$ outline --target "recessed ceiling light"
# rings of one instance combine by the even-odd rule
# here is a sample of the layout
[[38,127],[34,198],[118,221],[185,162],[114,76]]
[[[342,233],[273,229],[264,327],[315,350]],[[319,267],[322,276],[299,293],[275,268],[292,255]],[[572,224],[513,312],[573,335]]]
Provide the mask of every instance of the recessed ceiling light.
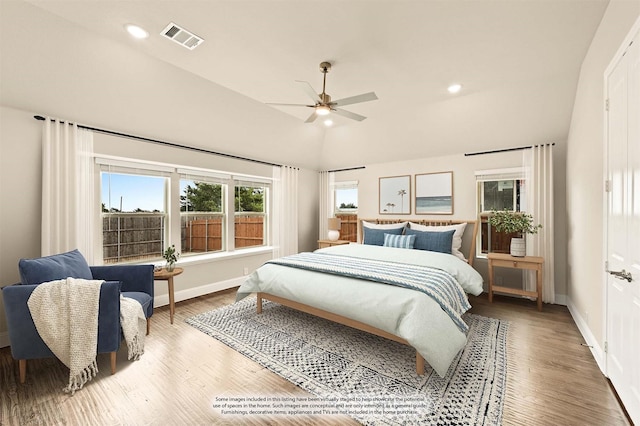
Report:
[[333,121],[329,119],[328,119],[324,121],[325,126],[327,126],[328,127],[333,125]]
[[126,23],[125,28],[130,35],[136,38],[141,39],[147,38],[150,35],[147,31],[140,27],[136,25],[132,24],[127,24]]
[[448,87],[448,91],[453,94],[457,93],[461,90],[462,86],[461,84],[453,84]]

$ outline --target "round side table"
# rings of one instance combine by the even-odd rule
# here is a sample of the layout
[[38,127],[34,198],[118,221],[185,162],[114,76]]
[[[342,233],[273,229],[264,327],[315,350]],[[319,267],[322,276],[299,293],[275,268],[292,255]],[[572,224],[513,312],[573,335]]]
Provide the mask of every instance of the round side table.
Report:
[[175,267],[173,271],[168,271],[164,268],[158,271],[154,271],[154,280],[166,280],[168,283],[169,305],[170,309],[170,321],[173,325],[173,320],[175,309],[174,292],[174,288],[173,277],[179,275],[183,272],[183,268]]

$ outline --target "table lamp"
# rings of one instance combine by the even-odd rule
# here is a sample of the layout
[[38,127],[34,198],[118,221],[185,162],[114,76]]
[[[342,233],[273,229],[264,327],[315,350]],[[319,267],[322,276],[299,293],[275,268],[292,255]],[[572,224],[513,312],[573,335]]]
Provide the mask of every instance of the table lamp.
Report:
[[340,235],[341,219],[339,218],[329,218],[328,221],[328,239],[332,241],[336,241],[339,239]]

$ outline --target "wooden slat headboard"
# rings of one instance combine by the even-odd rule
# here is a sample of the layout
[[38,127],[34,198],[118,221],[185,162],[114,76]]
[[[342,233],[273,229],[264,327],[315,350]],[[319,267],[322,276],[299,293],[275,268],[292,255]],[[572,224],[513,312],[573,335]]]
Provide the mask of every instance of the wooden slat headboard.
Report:
[[426,226],[441,226],[454,225],[463,223],[467,223],[463,237],[463,239],[461,251],[467,258],[469,265],[473,266],[473,262],[475,257],[477,237],[478,227],[478,222],[475,220],[452,220],[430,219],[410,219],[404,218],[400,219],[394,218],[362,219],[358,218],[358,242],[362,242],[363,235],[362,226],[362,221],[377,224],[392,224],[397,223],[410,222]]

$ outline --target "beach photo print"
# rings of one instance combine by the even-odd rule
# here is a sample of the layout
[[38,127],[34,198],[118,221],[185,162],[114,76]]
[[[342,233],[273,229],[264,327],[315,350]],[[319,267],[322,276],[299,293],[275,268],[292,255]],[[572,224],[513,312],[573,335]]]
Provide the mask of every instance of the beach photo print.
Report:
[[423,174],[415,175],[415,214],[453,214],[453,172],[444,172]]

